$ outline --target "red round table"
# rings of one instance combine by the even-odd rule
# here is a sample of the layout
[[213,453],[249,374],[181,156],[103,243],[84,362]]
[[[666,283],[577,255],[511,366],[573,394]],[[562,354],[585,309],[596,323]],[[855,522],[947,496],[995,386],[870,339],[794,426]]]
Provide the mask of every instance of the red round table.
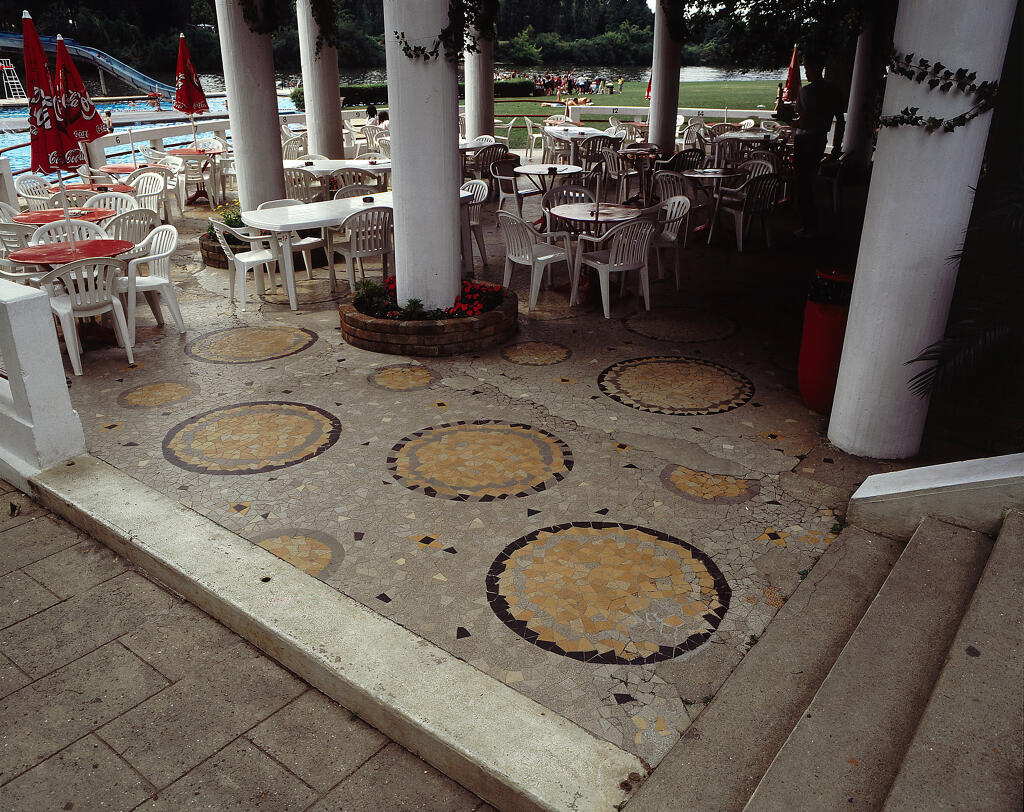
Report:
[[224,150],[223,146],[218,145],[217,147],[205,148],[185,148],[173,150],[169,150],[167,154],[172,156],[183,157],[209,156],[222,154]]
[[122,164],[110,164],[101,166],[98,170],[111,175],[125,174],[129,174],[140,168],[145,168],[147,164],[126,163]]
[[[62,207],[23,212],[13,216],[14,222],[31,225],[45,225],[59,220],[63,220],[65,215]],[[68,213],[72,219],[82,220],[90,222],[98,222],[113,216],[117,213],[113,209],[92,207],[82,208],[75,208],[69,207]]]
[[[120,183],[113,183],[92,182],[88,183],[83,183],[65,184],[64,188],[69,191],[117,192],[122,193],[134,194],[136,190],[132,186]],[[60,187],[55,185],[50,187],[49,192],[56,193],[60,191]]]
[[74,246],[69,242],[63,242],[38,245],[17,249],[8,255],[8,259],[19,264],[58,266],[79,260],[118,256],[129,251],[135,247],[135,243],[126,240],[106,239],[90,239],[86,240],[78,240]]

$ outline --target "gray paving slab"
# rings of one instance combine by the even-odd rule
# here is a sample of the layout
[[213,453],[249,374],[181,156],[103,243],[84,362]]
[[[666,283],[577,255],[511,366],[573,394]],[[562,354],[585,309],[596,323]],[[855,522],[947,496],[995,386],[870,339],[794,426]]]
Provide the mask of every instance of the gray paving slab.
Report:
[[1019,810],[1024,808],[1024,751],[1024,567],[1024,512],[1011,512],[1005,521],[974,596],[949,651],[947,659],[884,807],[887,812],[902,810]]
[[397,745],[392,743],[362,766],[359,770],[312,807],[311,812],[380,812],[382,800],[386,798],[386,808],[391,812],[404,812],[414,810],[429,810],[433,812],[470,812],[480,807],[480,801],[473,794]]
[[318,691],[310,690],[271,716],[251,731],[247,737],[267,753],[286,766],[307,784],[322,792],[326,792],[358,768],[388,743],[387,737],[368,725]]
[[38,677],[118,637],[137,626],[149,617],[165,611],[178,602],[173,596],[134,572],[126,572],[78,596],[69,599],[0,632],[0,646],[6,655],[31,676]]
[[849,526],[840,534],[782,608],[766,632],[745,657],[722,688],[627,805],[630,812],[673,812],[682,808],[692,812],[719,812],[741,808],[815,693],[901,552],[899,543]]
[[222,810],[229,809],[258,810],[262,812],[288,812],[305,809],[318,798],[318,794],[245,739],[237,739],[157,794],[156,798],[139,808],[151,812],[176,812],[180,810]]
[[0,532],[0,575],[13,571],[78,543],[82,537],[78,531],[66,523],[51,516],[34,517],[31,521]]
[[45,677],[15,692],[0,702],[0,784],[8,781],[102,724],[112,719],[156,693],[168,683],[159,674],[118,643],[110,643],[88,654]]
[[0,629],[10,626],[59,602],[59,598],[38,583],[22,571],[19,571],[0,577]]
[[176,681],[210,661],[223,658],[235,650],[247,646],[242,639],[210,616],[188,603],[177,603],[165,612],[150,618],[147,623],[119,639],[123,644],[171,680]]
[[12,491],[0,497],[0,532],[19,526],[43,514],[43,509],[37,505],[27,496],[17,491]]
[[19,669],[6,657],[0,654],[0,698],[4,697],[15,691],[31,681],[29,677]]
[[165,787],[238,736],[279,709],[306,689],[302,682],[254,649],[246,647],[232,652],[222,659],[213,661],[100,729],[99,734],[114,750],[158,787]]
[[107,548],[90,541],[84,541],[25,567],[24,572],[62,598],[84,593],[93,587],[126,571],[128,565]]
[[814,697],[753,794],[745,809],[758,812],[774,812],[785,809],[818,810],[876,810],[884,801],[993,544],[987,536],[929,519],[921,524]]
[[30,810],[129,810],[145,800],[153,791],[153,787],[146,782],[95,735],[90,734],[78,740],[4,786],[0,790],[0,812],[26,812]]

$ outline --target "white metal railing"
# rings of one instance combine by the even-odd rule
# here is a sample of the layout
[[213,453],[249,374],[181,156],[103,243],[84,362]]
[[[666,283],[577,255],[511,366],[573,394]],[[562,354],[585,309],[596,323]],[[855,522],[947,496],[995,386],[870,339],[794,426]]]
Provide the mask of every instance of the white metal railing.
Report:
[[0,279],[0,355],[3,359],[5,377],[0,379],[0,476],[24,491],[28,489],[28,479],[44,469],[85,452],[85,438],[79,417],[71,405],[48,295],[43,291]]
[[[758,118],[763,119],[773,117],[774,109],[744,109],[679,107],[676,115],[682,115],[689,119],[702,113],[706,119],[714,120],[721,119],[727,122],[731,116],[735,119]],[[632,117],[636,122],[649,115],[650,107],[586,106],[570,106],[569,111],[569,116],[571,120],[578,123],[583,115],[590,117],[595,115],[602,116],[621,116]]]

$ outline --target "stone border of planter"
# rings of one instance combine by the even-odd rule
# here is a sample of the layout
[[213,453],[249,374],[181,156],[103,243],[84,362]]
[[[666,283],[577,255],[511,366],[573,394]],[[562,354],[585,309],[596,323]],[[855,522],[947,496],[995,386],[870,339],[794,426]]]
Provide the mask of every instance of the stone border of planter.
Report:
[[350,303],[339,305],[339,312],[342,334],[347,343],[362,349],[388,354],[431,357],[450,356],[491,347],[504,342],[513,336],[518,328],[518,298],[514,291],[506,290],[501,304],[495,309],[477,316],[439,320],[414,320],[406,321],[378,318],[362,314]]

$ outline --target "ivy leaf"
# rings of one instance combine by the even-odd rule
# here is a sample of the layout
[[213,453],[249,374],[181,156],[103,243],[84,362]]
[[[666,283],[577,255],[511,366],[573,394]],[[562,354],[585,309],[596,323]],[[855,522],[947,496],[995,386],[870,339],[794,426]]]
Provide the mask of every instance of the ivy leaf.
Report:
[[968,71],[964,68],[960,68],[954,73],[955,77],[958,82],[962,81],[966,78]]
[[936,74],[945,70],[947,68],[939,60],[934,64],[933,70]]
[[914,53],[909,53],[904,56],[904,61],[908,63],[912,62],[914,55]]
[[917,73],[914,80],[918,83],[920,83],[927,77],[927,73],[923,70]]
[[977,78],[977,73],[973,71],[966,76],[967,81],[972,82]]
[[927,68],[930,64],[929,60],[922,58],[918,61],[918,66],[922,68]]
[[931,78],[928,83],[929,89],[935,89],[939,84],[941,80],[938,78]]
[[952,78],[953,76],[953,72],[947,69],[943,73],[942,77],[944,80],[948,80]]
[[941,85],[940,90],[943,92],[948,92],[952,87],[954,83],[947,81]]

